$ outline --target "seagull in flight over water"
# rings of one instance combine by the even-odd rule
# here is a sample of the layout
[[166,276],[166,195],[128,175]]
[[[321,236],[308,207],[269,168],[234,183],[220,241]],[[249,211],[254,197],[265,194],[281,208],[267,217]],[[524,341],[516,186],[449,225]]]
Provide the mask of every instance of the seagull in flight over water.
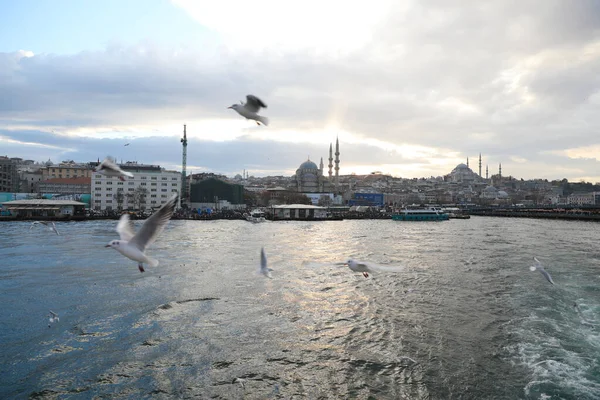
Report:
[[153,267],[159,266],[158,260],[148,257],[144,252],[147,246],[152,243],[164,228],[170,219],[173,213],[178,195],[175,194],[157,211],[146,220],[139,231],[135,233],[128,214],[122,214],[115,230],[120,234],[120,240],[114,240],[108,243],[105,247],[111,247],[118,251],[125,256],[137,262],[140,272],[144,272],[143,262]]
[[94,172],[107,176],[117,176],[121,181],[125,181],[125,176],[133,178],[134,177],[132,173],[124,171],[117,165],[108,158],[107,158],[99,165],[98,165]]
[[50,314],[48,315],[49,319],[49,322],[48,327],[51,327],[51,324],[55,322],[59,322],[59,318],[58,314],[50,310],[49,311]]
[[267,117],[264,117],[257,114],[261,107],[263,108],[267,108],[267,105],[257,97],[250,94],[246,96],[247,100],[245,104],[240,101],[240,104],[234,104],[227,108],[233,109],[239,114],[247,119],[255,120],[258,125],[262,124],[266,126],[270,123]]
[[535,265],[529,267],[531,271],[539,270],[542,275],[552,284],[554,285],[552,278],[548,272],[544,269],[540,261],[535,257],[534,258]]
[[405,268],[402,266],[391,266],[379,265],[374,263],[359,261],[351,259],[342,265],[348,266],[351,270],[357,272],[361,272],[365,278],[368,278],[369,273],[378,272],[402,272]]
[[52,221],[35,221],[31,224],[30,229],[31,230],[35,224],[41,224],[48,227],[49,229],[53,231],[58,235],[60,235],[58,231],[54,222]]
[[264,250],[264,248],[261,248],[261,263],[259,272],[269,278],[272,278],[271,273],[272,269],[268,268],[267,265],[267,261],[266,256]]

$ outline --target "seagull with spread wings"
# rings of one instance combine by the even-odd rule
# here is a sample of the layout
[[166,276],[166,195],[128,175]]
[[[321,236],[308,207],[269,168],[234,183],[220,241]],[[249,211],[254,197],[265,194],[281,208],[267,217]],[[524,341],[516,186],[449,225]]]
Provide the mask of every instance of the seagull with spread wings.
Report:
[[227,108],[233,109],[239,114],[247,119],[255,120],[258,125],[262,124],[266,126],[270,123],[268,119],[269,118],[258,115],[260,108],[267,108],[266,104],[256,96],[250,94],[246,96],[246,103],[240,102],[240,104],[234,104]]
[[143,262],[155,268],[159,264],[158,260],[148,257],[145,253],[146,247],[151,244],[162,231],[170,219],[174,211],[176,202],[178,195],[175,194],[157,211],[146,220],[139,231],[135,233],[128,214],[123,214],[118,223],[116,229],[120,236],[120,240],[114,240],[108,243],[105,247],[111,247],[132,260],[137,261],[140,272],[144,272]]

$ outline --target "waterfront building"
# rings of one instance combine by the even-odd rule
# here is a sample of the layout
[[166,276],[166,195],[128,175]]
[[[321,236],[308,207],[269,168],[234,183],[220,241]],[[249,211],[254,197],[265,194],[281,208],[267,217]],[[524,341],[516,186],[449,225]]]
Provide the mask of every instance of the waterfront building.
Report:
[[71,160],[72,161],[63,161],[57,165],[53,164],[45,166],[39,169],[42,173],[42,181],[54,178],[73,178],[84,177],[91,178],[93,171],[92,163],[88,163],[84,164],[75,162]]
[[232,184],[216,178],[208,178],[191,184],[190,199],[190,207],[198,209],[237,209],[246,207],[244,200],[244,185]]
[[[94,173],[91,182],[92,206],[94,210],[137,210],[150,211],[158,208],[163,204],[175,193],[180,193],[181,187],[181,173],[177,171],[168,171],[157,165],[147,165],[134,162],[127,162],[119,165],[123,170],[134,174],[133,178],[126,177],[124,182],[116,177],[110,177],[100,174]],[[94,168],[97,163],[91,163]]]
[[86,203],[70,200],[58,200],[36,199],[27,199],[25,200],[16,200],[1,203],[3,211],[8,211],[13,216],[19,218],[36,218],[40,217],[63,218],[67,219],[73,216],[84,216]]
[[18,165],[16,161],[5,156],[0,156],[0,192],[20,192],[20,182],[18,173],[17,166]]
[[288,205],[275,205],[271,207],[272,214],[274,220],[293,220],[316,219],[327,219],[327,209],[328,208],[314,205],[294,204]]
[[91,178],[85,177],[79,177],[75,178],[54,178],[39,182],[36,184],[37,188],[36,193],[76,194],[82,194],[91,193]]

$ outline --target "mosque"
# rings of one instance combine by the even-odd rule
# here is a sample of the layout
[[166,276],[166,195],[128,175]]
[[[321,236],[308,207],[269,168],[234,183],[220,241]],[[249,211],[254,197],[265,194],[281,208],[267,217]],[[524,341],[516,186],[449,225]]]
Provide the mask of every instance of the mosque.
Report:
[[[488,165],[486,165],[485,178],[483,178],[482,173],[482,161],[481,154],[479,154],[479,174],[475,173],[469,166],[469,160],[467,157],[467,164],[462,163],[457,165],[450,173],[448,176],[450,182],[461,183],[481,183],[489,181],[489,170]],[[501,180],[502,172],[502,167],[500,162],[498,176]]]
[[[293,179],[292,184],[296,191],[307,193],[320,193],[333,192],[337,193],[339,189],[339,154],[339,140],[336,136],[335,155],[335,160],[334,162],[332,144],[330,143],[329,153],[328,178],[324,176],[324,167],[323,158],[321,158],[319,167],[309,158],[299,166]],[[335,171],[335,175],[333,175],[333,168]],[[335,168],[332,167],[335,161]]]

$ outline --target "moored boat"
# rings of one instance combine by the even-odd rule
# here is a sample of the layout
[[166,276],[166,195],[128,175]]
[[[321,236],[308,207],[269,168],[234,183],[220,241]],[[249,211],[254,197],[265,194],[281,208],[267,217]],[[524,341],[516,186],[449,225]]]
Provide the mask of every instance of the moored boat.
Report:
[[424,208],[407,208],[403,209],[396,213],[392,214],[392,219],[396,221],[440,221],[449,219],[449,214],[445,212],[439,207],[428,207]]
[[257,223],[264,222],[266,221],[265,214],[263,211],[256,209],[251,211],[249,215],[246,216],[246,220],[250,222]]

